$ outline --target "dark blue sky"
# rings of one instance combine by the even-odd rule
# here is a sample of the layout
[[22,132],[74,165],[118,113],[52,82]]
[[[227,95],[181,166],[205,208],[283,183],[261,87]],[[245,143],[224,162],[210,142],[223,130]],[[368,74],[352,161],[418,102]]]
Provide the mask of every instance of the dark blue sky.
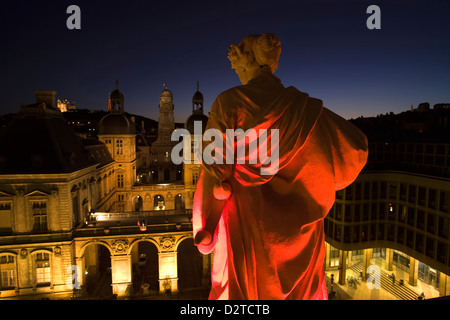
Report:
[[[113,90],[117,78],[124,94],[126,111],[157,119],[159,96],[164,82],[174,94],[175,119],[183,123],[192,110],[191,100],[198,80],[205,99],[205,111],[208,112],[215,98],[221,92],[240,83],[230,66],[226,48],[231,43],[237,43],[248,34],[270,32],[277,34],[283,44],[277,75],[286,87],[291,85],[324,101],[325,106],[345,117],[371,116],[392,111],[397,113],[423,102],[432,104],[450,101],[450,2],[445,0],[353,1],[324,0],[292,1],[210,1],[34,1],[30,3],[15,1],[2,2],[0,17],[1,48],[0,53],[0,113],[17,112],[21,103],[34,103],[33,89],[53,89],[58,91],[58,98],[76,101],[77,108],[106,109],[109,92]],[[81,9],[81,30],[67,30],[66,25],[66,8],[71,4],[77,4]],[[370,30],[366,28],[367,8],[371,3],[381,7],[381,30]]]

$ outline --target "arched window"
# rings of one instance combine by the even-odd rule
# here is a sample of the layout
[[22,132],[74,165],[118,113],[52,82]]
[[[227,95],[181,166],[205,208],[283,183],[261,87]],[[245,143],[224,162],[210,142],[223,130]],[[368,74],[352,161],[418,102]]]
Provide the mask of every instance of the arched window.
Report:
[[140,198],[139,194],[135,199],[135,211],[142,211],[143,209],[143,200],[141,196]]
[[49,286],[51,282],[50,254],[46,252],[40,252],[35,254],[35,263],[36,285],[38,286]]
[[154,210],[165,210],[165,201],[163,196],[161,195],[155,195],[154,198]]
[[158,171],[159,170],[155,169],[151,171],[151,175],[153,183],[154,182],[158,182]]
[[15,262],[15,256],[10,254],[6,254],[8,255],[4,255],[0,256],[0,289],[2,290],[11,289],[15,288],[16,284],[16,276],[15,269],[16,271]]
[[165,169],[164,172],[164,181],[170,181],[170,171],[169,169]]
[[174,199],[175,205],[175,210],[179,210],[184,209],[184,207],[183,198],[181,194],[177,194],[175,197],[175,201]]
[[182,168],[178,167],[176,170],[176,181],[181,181],[183,179],[183,175]]

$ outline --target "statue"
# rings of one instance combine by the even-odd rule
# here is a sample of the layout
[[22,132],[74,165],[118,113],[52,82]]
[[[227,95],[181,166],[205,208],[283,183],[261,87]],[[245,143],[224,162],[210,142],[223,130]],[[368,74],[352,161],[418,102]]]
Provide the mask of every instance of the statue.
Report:
[[[217,129],[225,135],[227,129],[241,129],[245,131],[254,128],[277,129],[279,141],[269,152],[278,151],[278,166],[272,174],[261,174],[260,170],[265,164],[249,161],[251,152],[242,159],[248,161],[230,161],[226,150],[215,155],[225,160],[203,165],[194,197],[193,212],[193,228],[197,247],[201,253],[208,254],[215,250],[211,277],[212,285],[209,299],[327,299],[323,265],[325,253],[324,238],[324,219],[334,203],[336,190],[344,188],[353,182],[367,161],[368,149],[366,136],[351,123],[324,107],[321,100],[312,98],[293,87],[285,88],[274,74],[277,67],[282,45],[274,34],[249,35],[237,45],[230,45],[228,57],[242,84],[221,93],[216,99],[211,110],[207,127]],[[213,224],[210,238],[201,234],[207,224]],[[249,138],[243,142],[248,147],[251,142]],[[218,188],[221,183],[229,188],[222,189]],[[214,217],[213,210],[220,212]]]

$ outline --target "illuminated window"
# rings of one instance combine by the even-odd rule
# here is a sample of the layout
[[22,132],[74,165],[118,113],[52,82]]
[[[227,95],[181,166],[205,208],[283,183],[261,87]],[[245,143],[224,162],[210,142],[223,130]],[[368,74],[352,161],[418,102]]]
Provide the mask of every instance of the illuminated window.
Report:
[[7,289],[14,288],[15,286],[15,268],[16,270],[15,263],[15,259],[13,255],[2,255],[4,256],[0,256],[0,289]]
[[50,258],[48,253],[38,253],[37,252],[35,261],[36,271],[36,284],[39,286],[50,285],[51,278],[50,265]]
[[339,265],[339,250],[332,247],[330,249],[330,256],[329,263],[329,267],[338,267]]
[[195,185],[196,185],[199,178],[199,173],[197,172],[193,172],[192,177],[192,184]]
[[123,155],[123,141],[121,139],[117,139],[119,140],[116,140],[116,153],[121,155],[122,153]]
[[9,202],[0,202],[0,210],[11,210],[11,203]]
[[33,227],[33,231],[38,232],[45,232],[48,230],[47,227],[47,217],[46,202],[44,201],[35,201],[33,202],[32,203],[32,211],[34,223]]

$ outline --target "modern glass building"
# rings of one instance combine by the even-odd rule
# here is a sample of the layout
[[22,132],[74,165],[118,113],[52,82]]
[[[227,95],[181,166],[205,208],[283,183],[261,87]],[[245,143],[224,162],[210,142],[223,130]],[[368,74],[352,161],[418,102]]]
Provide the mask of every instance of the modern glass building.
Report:
[[[354,121],[369,137],[369,159],[367,165],[354,183],[346,188],[337,192],[335,203],[325,221],[325,227],[327,246],[326,269],[339,268],[339,282],[345,284],[346,269],[362,260],[362,275],[367,278],[367,267],[372,263],[370,259],[379,258],[383,259],[387,270],[392,270],[393,265],[409,273],[408,283],[414,286],[420,280],[435,287],[441,296],[450,295],[450,213],[449,209],[450,191],[450,140],[448,134],[449,107],[440,109],[435,107],[434,110],[407,113],[371,119],[361,119]],[[382,121],[386,125],[378,130],[376,121]],[[411,124],[411,119],[421,119],[416,123]]]

